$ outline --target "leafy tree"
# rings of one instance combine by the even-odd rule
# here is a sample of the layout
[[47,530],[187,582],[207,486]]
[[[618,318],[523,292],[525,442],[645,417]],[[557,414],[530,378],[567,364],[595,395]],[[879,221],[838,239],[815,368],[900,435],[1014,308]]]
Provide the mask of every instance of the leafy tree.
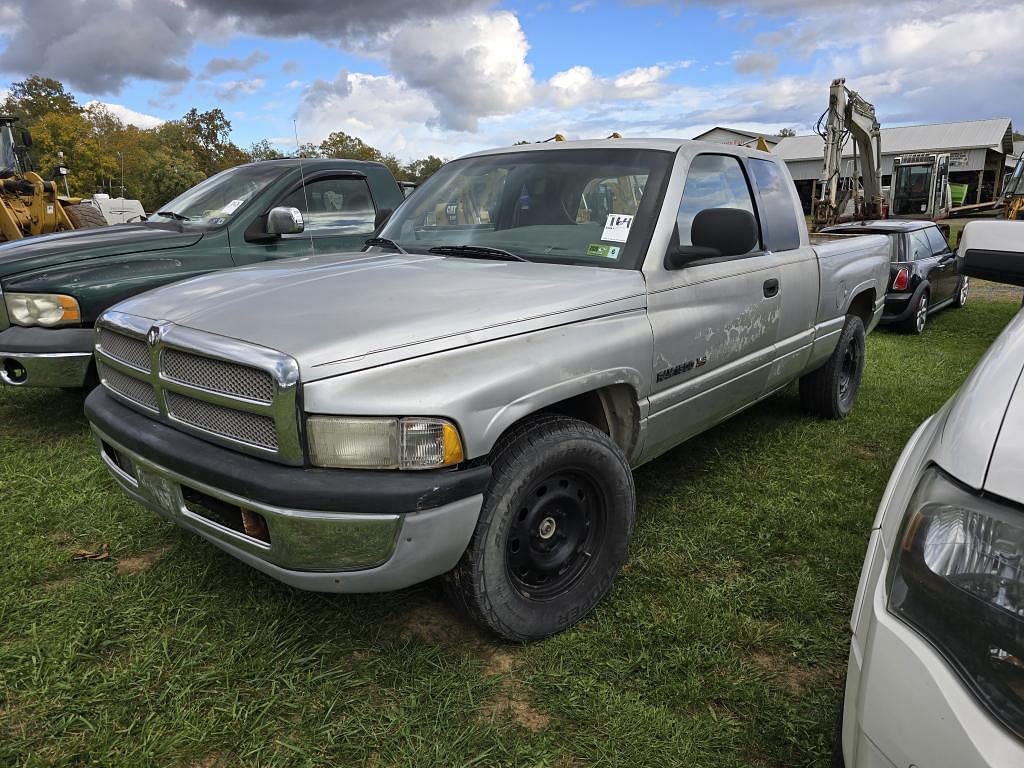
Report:
[[406,165],[403,170],[404,180],[410,181],[420,184],[428,178],[434,173],[446,162],[440,158],[430,154],[427,158],[413,161]]
[[797,135],[795,129],[788,127],[784,127],[779,130],[777,134],[780,137],[793,137]]
[[55,79],[32,75],[22,81],[18,81],[11,84],[8,95],[0,108],[4,114],[16,116],[23,124],[30,124],[45,116],[53,113],[66,114],[76,114],[82,111],[74,96],[66,90],[61,82]]
[[267,139],[263,139],[252,144],[248,154],[251,161],[259,161],[279,159],[286,156],[273,146],[270,143]]
[[321,157],[350,159],[380,162],[383,156],[379,150],[368,145],[360,139],[349,135],[343,132],[334,132],[321,142],[319,149]]

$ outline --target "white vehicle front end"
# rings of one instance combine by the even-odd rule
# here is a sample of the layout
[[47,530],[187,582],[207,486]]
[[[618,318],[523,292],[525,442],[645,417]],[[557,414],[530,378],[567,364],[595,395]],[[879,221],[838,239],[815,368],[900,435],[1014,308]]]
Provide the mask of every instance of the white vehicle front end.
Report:
[[[1024,767],[1024,475],[1021,471],[1024,454],[1024,314],[1017,314],[954,397],[914,433],[895,468],[881,502],[871,535],[851,620],[852,639],[842,715],[841,762],[836,753],[832,763],[850,768],[959,766]],[[1020,233],[1000,227],[966,231],[960,257],[967,255],[965,273],[978,276],[970,262],[989,270],[1013,251],[1024,256],[1024,247],[995,247],[994,236],[1024,239],[1024,224]],[[1020,268],[1013,266],[1006,280],[1017,283]]]

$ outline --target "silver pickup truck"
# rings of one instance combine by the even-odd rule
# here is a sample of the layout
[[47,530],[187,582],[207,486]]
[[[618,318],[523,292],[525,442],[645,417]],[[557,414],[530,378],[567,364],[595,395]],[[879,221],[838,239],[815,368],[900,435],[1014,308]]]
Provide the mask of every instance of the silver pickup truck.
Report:
[[88,397],[86,409],[110,472],[129,496],[272,577],[305,590],[367,592],[398,589],[443,574],[450,594],[477,620],[505,639],[531,640],[562,630],[586,615],[605,596],[626,557],[637,507],[631,470],[798,380],[805,408],[826,418],[842,418],[854,404],[864,365],[865,337],[881,317],[889,269],[889,245],[884,236],[835,237],[812,246],[792,181],[780,159],[754,150],[678,140],[611,140],[514,147],[471,155],[446,165],[405,201],[363,253],[301,257],[188,280],[123,302],[99,318],[95,351],[102,386]]

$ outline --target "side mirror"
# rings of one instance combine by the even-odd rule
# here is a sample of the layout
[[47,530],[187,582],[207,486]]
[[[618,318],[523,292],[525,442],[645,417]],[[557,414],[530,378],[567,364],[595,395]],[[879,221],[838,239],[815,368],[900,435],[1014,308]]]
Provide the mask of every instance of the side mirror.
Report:
[[21,142],[23,146],[27,148],[31,147],[33,143],[31,133],[26,129],[21,129]]
[[1024,231],[1020,223],[1008,221],[977,221],[968,223],[961,236],[958,252],[958,270],[960,274],[985,280],[1024,287]]
[[274,207],[267,215],[266,231],[268,235],[285,235],[298,234],[304,232],[304,220],[300,210],[293,207]]
[[672,270],[679,269],[694,261],[716,258],[724,258],[744,255],[754,249],[758,243],[758,224],[753,214],[746,210],[729,208],[713,208],[700,211],[695,217],[691,226],[690,238],[693,245],[672,247],[666,255],[665,267]]

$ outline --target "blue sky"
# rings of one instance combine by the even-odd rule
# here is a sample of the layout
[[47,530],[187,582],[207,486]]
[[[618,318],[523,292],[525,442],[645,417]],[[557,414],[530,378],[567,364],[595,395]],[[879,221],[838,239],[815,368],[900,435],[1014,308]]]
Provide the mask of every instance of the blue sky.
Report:
[[1024,3],[981,0],[969,5],[949,0],[902,2],[826,0],[555,0],[519,2],[476,0],[293,0],[287,5],[271,0],[0,0],[0,83],[35,73],[61,78],[82,101],[101,100],[124,119],[146,127],[196,108],[221,107],[232,122],[234,140],[244,147],[265,137],[286,151],[293,143],[293,119],[302,141],[318,141],[340,129],[407,160],[432,153],[447,157],[520,139],[539,140],[559,131],[577,139],[616,132],[632,136],[690,136],[718,123],[771,133],[784,126],[807,132],[826,105],[828,82],[839,75],[877,105],[883,125],[1016,116],[1024,99],[1024,79],[1004,62],[1019,58]]

